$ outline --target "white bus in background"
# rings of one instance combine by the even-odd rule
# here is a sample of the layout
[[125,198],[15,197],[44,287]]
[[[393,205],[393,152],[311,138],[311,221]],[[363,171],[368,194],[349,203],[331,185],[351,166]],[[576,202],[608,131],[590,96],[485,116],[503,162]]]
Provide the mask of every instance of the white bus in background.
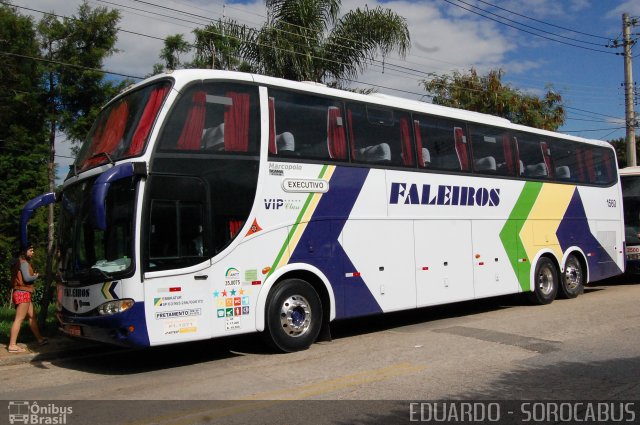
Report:
[[625,226],[626,252],[626,272],[632,274],[640,274],[640,167],[637,166],[620,169],[620,177],[622,189],[624,218]]
[[149,78],[113,99],[98,116],[60,193],[43,195],[27,204],[22,217],[23,240],[27,240],[27,221],[34,208],[57,200],[60,206],[59,241],[62,282],[58,289],[58,317],[66,333],[90,339],[131,346],[159,345],[259,331],[280,351],[304,350],[335,320],[521,292],[540,305],[552,302],[557,295],[572,298],[580,294],[585,283],[622,273],[624,264],[621,194],[614,150],[606,143],[516,125],[502,118],[382,95],[364,95],[320,86],[249,74],[208,70],[184,70]]

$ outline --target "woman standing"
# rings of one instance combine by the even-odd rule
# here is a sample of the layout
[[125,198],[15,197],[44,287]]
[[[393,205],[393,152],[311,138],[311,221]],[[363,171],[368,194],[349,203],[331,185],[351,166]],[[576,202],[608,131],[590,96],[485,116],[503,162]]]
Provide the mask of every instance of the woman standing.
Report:
[[39,330],[32,302],[32,295],[34,291],[34,284],[39,275],[33,271],[30,261],[33,256],[34,252],[33,246],[30,245],[22,249],[19,257],[12,267],[12,283],[13,291],[12,300],[16,307],[16,315],[10,331],[10,342],[8,346],[8,352],[13,353],[18,353],[25,352],[25,349],[17,345],[17,339],[22,323],[28,314],[30,327],[37,340],[39,345],[44,345],[48,343],[47,339],[42,337]]

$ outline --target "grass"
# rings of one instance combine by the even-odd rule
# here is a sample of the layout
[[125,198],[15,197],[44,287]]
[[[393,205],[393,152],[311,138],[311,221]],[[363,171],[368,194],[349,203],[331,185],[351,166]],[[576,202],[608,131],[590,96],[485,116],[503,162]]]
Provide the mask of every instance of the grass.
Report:
[[[3,306],[0,309],[0,344],[8,344],[9,340],[10,329],[15,317],[15,308]],[[55,317],[55,303],[53,303],[49,306],[47,318],[45,324],[45,330],[41,329],[42,334],[45,336],[51,336],[57,332],[58,323]],[[35,338],[28,325],[28,319],[25,319],[21,328],[18,339],[18,343],[29,343],[35,341]],[[36,307],[36,318],[39,310]]]

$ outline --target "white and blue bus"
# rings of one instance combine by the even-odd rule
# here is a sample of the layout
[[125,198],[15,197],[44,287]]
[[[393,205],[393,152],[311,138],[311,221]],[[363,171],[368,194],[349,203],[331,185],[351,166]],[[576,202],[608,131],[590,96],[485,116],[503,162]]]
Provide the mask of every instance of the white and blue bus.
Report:
[[112,100],[100,113],[59,193],[44,195],[29,202],[22,213],[22,237],[27,240],[26,225],[33,208],[56,201],[60,204],[59,241],[61,283],[57,292],[58,317],[65,332],[80,337],[128,346],[150,346],[254,332],[261,332],[279,351],[306,350],[335,320],[521,292],[537,304],[548,304],[558,296],[576,298],[586,283],[622,273],[624,266],[624,236],[620,188],[614,150],[606,143],[516,125],[502,118],[382,95],[363,95],[312,84],[241,73],[209,70],[183,70],[146,79]]
[[630,274],[640,274],[640,167],[635,166],[620,169],[620,178],[622,190],[625,229],[626,251],[626,272]]

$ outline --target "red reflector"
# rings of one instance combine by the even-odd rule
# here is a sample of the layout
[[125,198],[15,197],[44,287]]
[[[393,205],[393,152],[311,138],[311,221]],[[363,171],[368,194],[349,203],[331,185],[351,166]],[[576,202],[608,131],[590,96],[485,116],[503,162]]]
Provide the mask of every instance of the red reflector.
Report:
[[354,272],[353,275],[353,277],[359,277],[361,276],[360,272]]
[[254,285],[260,285],[261,283],[261,281],[252,281],[251,284]]
[[173,292],[179,292],[181,291],[181,287],[173,287],[168,289],[170,290],[168,291]]
[[429,270],[429,267],[425,267],[427,266],[423,267],[422,266],[422,270],[426,271]]
[[484,262],[480,262],[479,264],[480,266],[484,265]]

